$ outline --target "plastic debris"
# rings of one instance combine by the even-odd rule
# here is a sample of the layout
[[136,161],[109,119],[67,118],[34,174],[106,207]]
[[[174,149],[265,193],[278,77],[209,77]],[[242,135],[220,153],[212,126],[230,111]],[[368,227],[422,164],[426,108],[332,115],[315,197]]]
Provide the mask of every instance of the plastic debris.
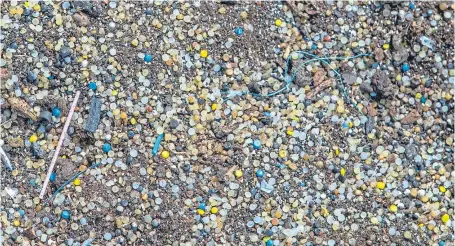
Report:
[[89,131],[90,132],[95,132],[97,129],[100,121],[101,115],[101,101],[98,97],[94,96],[93,96],[91,100],[90,107],[89,115],[87,121],[85,128],[85,130]]
[[46,177],[44,181],[43,187],[40,193],[40,199],[42,199],[43,198],[48,184],[50,180],[50,176],[52,175],[54,167],[55,164],[59,155],[60,151],[62,145],[68,130],[69,125],[72,119],[72,117],[80,95],[80,91],[77,91],[74,98],[69,112],[58,143],[49,167],[48,170]]
[[260,186],[261,190],[267,193],[271,193],[273,191],[274,187],[267,182],[268,181],[262,180],[260,184]]
[[164,133],[163,133],[159,135],[156,140],[154,146],[152,150],[152,155],[155,156],[157,155],[160,145],[161,142],[164,137]]
[[420,37],[421,44],[433,50],[435,45],[435,42],[429,38],[425,36],[421,36],[423,37]]
[[4,164],[8,170],[12,171],[15,168],[12,165],[10,160],[4,151],[2,147],[0,147],[0,151],[1,159]]

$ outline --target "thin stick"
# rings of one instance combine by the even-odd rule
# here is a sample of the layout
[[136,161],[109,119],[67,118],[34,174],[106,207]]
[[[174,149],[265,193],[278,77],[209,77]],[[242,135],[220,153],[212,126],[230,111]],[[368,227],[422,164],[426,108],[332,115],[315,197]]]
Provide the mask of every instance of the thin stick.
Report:
[[67,131],[73,115],[78,100],[80,95],[80,91],[77,91],[74,99],[72,104],[67,118],[62,132],[55,152],[48,170],[47,175],[44,181],[44,183],[39,196],[40,199],[43,199],[47,187],[57,159],[61,148],[61,146],[65,138],[65,135]]

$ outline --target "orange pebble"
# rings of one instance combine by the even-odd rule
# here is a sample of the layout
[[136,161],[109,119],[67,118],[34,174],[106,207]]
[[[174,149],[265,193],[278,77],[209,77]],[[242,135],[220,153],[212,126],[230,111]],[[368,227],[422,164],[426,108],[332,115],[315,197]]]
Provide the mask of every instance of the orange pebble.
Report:
[[277,226],[279,224],[279,220],[277,218],[273,218],[271,221],[272,225]]

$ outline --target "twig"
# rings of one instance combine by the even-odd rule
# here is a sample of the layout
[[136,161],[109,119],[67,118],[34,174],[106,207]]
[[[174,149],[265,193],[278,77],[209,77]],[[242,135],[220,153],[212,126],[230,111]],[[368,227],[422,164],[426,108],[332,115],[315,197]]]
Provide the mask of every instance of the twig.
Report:
[[63,129],[56,149],[53,157],[50,164],[47,175],[44,181],[44,183],[39,196],[40,199],[43,199],[47,187],[56,162],[61,148],[61,146],[65,138],[65,136],[67,132],[78,100],[80,95],[80,91],[77,91],[74,99],[72,104],[67,118]]

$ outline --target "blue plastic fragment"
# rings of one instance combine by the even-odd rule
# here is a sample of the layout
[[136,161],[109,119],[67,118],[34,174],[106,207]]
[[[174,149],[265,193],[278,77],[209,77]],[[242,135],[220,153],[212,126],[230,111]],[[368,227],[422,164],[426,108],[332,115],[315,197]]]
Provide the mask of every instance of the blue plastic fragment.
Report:
[[433,48],[435,44],[435,42],[429,38],[425,36],[421,36],[423,37],[420,37],[421,44],[424,45],[429,48],[433,50]]
[[56,178],[56,173],[55,172],[51,174],[50,178],[49,178],[51,182],[54,182]]
[[93,238],[89,238],[83,242],[81,246],[90,246],[92,241],[93,241]]
[[154,146],[152,150],[152,155],[155,156],[157,155],[159,149],[160,143],[164,137],[164,133],[163,133],[159,135],[156,140]]

